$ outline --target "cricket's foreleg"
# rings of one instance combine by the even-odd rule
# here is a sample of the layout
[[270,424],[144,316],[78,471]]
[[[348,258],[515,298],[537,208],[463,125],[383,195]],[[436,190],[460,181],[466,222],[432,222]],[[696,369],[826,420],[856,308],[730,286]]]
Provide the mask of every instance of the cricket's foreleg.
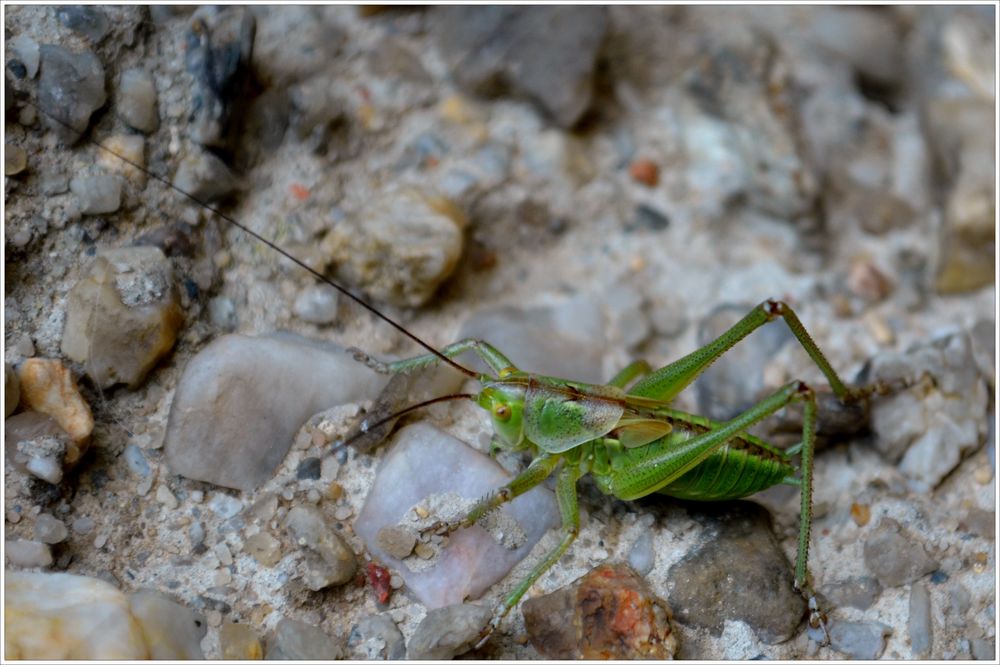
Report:
[[608,385],[614,386],[624,389],[634,380],[651,372],[652,368],[648,362],[644,360],[636,360],[624,368],[609,381]]
[[561,517],[563,536],[557,547],[547,554],[543,560],[532,569],[529,573],[501,602],[495,610],[492,620],[480,635],[477,647],[482,646],[512,608],[516,606],[522,597],[545,572],[560,559],[577,537],[580,524],[576,485],[581,473],[577,465],[566,464],[560,470],[557,476],[556,497]]
[[[406,373],[434,365],[441,362],[441,358],[435,354],[429,353],[406,359],[390,362],[386,362],[375,359],[360,349],[352,347],[348,350],[358,362],[363,363],[377,372],[385,374]],[[440,349],[440,353],[449,358],[453,358],[468,350],[472,350],[497,374],[504,370],[515,369],[510,360],[490,344],[481,340],[467,339],[450,344]]]
[[855,400],[880,389],[875,388],[849,389],[837,374],[791,308],[781,301],[766,300],[755,308],[731,328],[707,345],[664,367],[638,382],[628,393],[669,402],[704,371],[708,366],[736,344],[758,328],[780,317],[784,320],[793,334],[824,375],[837,397],[842,401]]
[[442,535],[449,534],[461,528],[470,527],[478,522],[484,515],[537,486],[550,476],[558,464],[561,456],[543,454],[535,458],[527,468],[507,484],[490,493],[478,501],[463,518],[448,522],[438,522],[421,531]]

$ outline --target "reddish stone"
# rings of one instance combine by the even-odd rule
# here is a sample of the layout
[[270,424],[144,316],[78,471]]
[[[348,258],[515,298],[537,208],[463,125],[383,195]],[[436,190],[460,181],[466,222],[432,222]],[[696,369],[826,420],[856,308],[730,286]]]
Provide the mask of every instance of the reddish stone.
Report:
[[637,159],[631,163],[629,170],[630,176],[636,181],[650,187],[655,187],[659,181],[659,169],[656,163],[648,159]]
[[544,657],[556,659],[670,659],[676,650],[677,642],[670,623],[671,613],[666,604],[649,590],[644,581],[627,566],[619,564],[600,566],[572,584],[544,596],[527,600],[523,605],[523,612],[530,641]]

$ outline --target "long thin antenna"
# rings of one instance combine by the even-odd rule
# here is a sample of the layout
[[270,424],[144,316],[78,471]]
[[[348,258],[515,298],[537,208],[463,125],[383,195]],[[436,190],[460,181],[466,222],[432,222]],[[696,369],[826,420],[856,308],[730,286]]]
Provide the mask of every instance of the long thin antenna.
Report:
[[34,108],[51,120],[82,137],[98,148],[140,171],[213,213],[230,224],[264,244],[301,267],[321,282],[334,288],[454,368],[469,377],[478,378],[478,374],[454,361],[361,298],[331,279],[311,267],[272,241],[259,234],[222,211],[174,184],[166,178],[135,162],[111,149],[89,136],[85,136],[86,130],[80,132],[63,120],[44,109],[35,102],[27,98],[17,100]]
[[360,422],[359,429],[357,433],[344,440],[336,442],[330,449],[331,454],[336,452],[350,445],[356,440],[369,433],[413,411],[438,403],[462,399],[474,400],[479,396],[468,392],[437,397],[406,407],[371,424],[364,420]]

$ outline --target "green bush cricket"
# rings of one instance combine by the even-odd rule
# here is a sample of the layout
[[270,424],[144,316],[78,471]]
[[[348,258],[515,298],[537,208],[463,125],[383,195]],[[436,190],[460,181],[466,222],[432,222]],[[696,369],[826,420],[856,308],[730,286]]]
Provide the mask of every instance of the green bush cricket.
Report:
[[[799,486],[801,498],[794,582],[808,602],[810,626],[825,633],[824,615],[811,588],[808,571],[809,540],[812,516],[812,481],[817,422],[817,395],[809,385],[794,380],[730,420],[720,422],[672,408],[671,401],[714,361],[757,328],[781,318],[826,379],[836,398],[843,404],[862,402],[870,395],[887,391],[880,383],[854,389],[847,387],[787,303],[766,299],[716,340],[655,371],[644,360],[631,363],[603,386],[528,373],[517,368],[502,352],[482,340],[466,339],[437,350],[343,286],[218,209],[175,186],[172,182],[91,139],[93,145],[143,172],[249,234],[376,315],[427,350],[427,354],[393,362],[381,362],[358,350],[355,356],[374,370],[390,374],[407,373],[444,362],[482,384],[478,395],[451,395],[414,405],[372,424],[362,422],[361,433],[368,433],[419,407],[447,399],[470,398],[490,414],[496,443],[507,450],[527,452],[533,458],[528,467],[506,485],[480,499],[462,519],[430,527],[440,535],[475,524],[484,515],[555,475],[557,500],[562,524],[562,539],[498,605],[478,644],[482,645],[538,579],[557,562],[575,540],[580,526],[576,482],[589,473],[602,492],[627,501],[658,493],[684,499],[714,501],[742,498],[779,484]],[[801,441],[784,451],[747,432],[749,428],[793,403],[803,404]],[[478,355],[494,374],[480,374],[458,364],[453,358],[468,350]],[[66,127],[65,123],[39,108],[41,112]],[[796,455],[801,459],[798,470],[791,462]]]

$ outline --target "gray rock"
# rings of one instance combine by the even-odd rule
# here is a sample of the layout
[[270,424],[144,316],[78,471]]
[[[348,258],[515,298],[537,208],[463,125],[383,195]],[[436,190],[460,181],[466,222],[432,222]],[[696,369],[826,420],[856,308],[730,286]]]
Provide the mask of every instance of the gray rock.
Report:
[[908,627],[913,658],[918,659],[929,657],[933,642],[933,627],[931,617],[931,602],[929,593],[925,584],[918,582],[912,585],[910,593]]
[[873,378],[891,382],[901,379],[916,387],[898,392],[877,401],[873,406],[872,427],[877,435],[876,446],[891,461],[900,460],[899,468],[917,490],[928,491],[933,488],[959,464],[963,455],[977,448],[987,436],[986,416],[989,398],[986,383],[980,376],[972,350],[969,336],[963,332],[940,337],[927,344],[920,344],[903,353],[889,353],[876,356],[872,369]]
[[44,121],[49,129],[53,130],[63,143],[70,144],[78,142],[89,125],[91,114],[102,106],[106,100],[104,68],[99,59],[90,51],[74,52],[59,46],[45,44],[40,47],[41,62],[38,101],[44,113]]
[[302,577],[305,585],[315,591],[331,586],[341,585],[353,579],[358,569],[357,559],[353,551],[329,524],[319,509],[313,506],[299,505],[289,511],[284,524],[297,543],[311,550],[317,557],[307,557]]
[[147,477],[150,472],[149,464],[141,448],[133,444],[127,444],[123,453],[126,464],[131,472],[136,475],[142,477]]
[[985,661],[994,661],[996,657],[995,640],[987,639],[971,639],[970,644],[973,659]]
[[40,59],[40,48],[37,42],[27,35],[21,34],[7,41],[13,55],[24,64],[27,78],[34,78],[39,69]]
[[203,617],[186,607],[153,590],[141,590],[129,596],[129,604],[132,613],[142,625],[146,634],[149,651],[149,658],[159,660],[193,659],[198,660],[205,659],[200,644],[207,631],[207,625]]
[[236,329],[237,321],[237,316],[235,306],[231,299],[224,296],[216,296],[209,301],[209,315],[212,325],[218,328],[224,332],[231,332]]
[[995,511],[988,511],[972,507],[967,510],[960,524],[960,529],[972,533],[981,538],[988,541],[994,541],[996,530],[996,515]]
[[431,610],[417,627],[409,642],[407,649],[408,658],[412,660],[447,660],[464,653],[473,647],[481,631],[487,625],[493,613],[488,607],[471,604],[456,604]]
[[122,181],[119,177],[112,175],[98,175],[94,176],[78,176],[71,179],[70,184],[70,189],[77,199],[80,211],[85,214],[106,214],[116,212],[121,204]]
[[317,324],[330,324],[336,319],[339,299],[339,293],[331,287],[317,284],[308,286],[299,294],[294,303],[293,310],[296,316],[304,321]]
[[453,494],[475,500],[508,481],[509,477],[492,459],[429,425],[418,423],[405,428],[396,435],[394,444],[379,468],[373,486],[355,523],[355,529],[372,555],[383,561],[402,576],[408,588],[422,604],[431,609],[462,602],[465,598],[477,598],[487,589],[508,574],[515,564],[523,559],[546,531],[558,524],[556,507],[550,489],[538,487],[520,496],[501,511],[516,520],[526,537],[525,543],[509,550],[479,525],[450,534],[448,541],[430,568],[413,567],[391,556],[378,545],[378,534],[384,527],[397,525],[413,516],[410,508],[436,495]]
[[195,521],[188,527],[188,535],[192,547],[196,550],[204,546],[205,537],[206,535],[204,524],[199,521]]
[[191,26],[186,38],[185,67],[196,79],[192,99],[192,117],[191,124],[192,138],[202,145],[223,148],[231,148],[239,126],[239,114],[244,109],[256,30],[255,15],[246,7],[233,7],[224,8],[202,7],[191,16]]
[[[693,517],[707,524],[703,542],[672,567],[667,577],[674,582],[667,600],[679,622],[710,629],[714,635],[721,634],[725,620],[730,619],[744,622],[752,628],[760,639],[770,644],[779,643],[793,636],[805,613],[805,601],[793,586],[792,568],[772,533],[769,514],[762,507],[746,502],[736,502],[717,509],[709,508]],[[732,602],[736,598],[754,599],[746,603]]]
[[236,190],[238,183],[228,166],[218,157],[207,151],[203,150],[188,154],[180,161],[172,183],[180,189],[205,202],[212,202],[224,199]]
[[150,370],[172,349],[178,331],[183,323],[183,316],[170,262],[159,248],[147,246],[134,246],[102,251],[89,267],[87,273],[71,290],[67,302],[66,322],[62,342],[62,350],[68,357],[83,364],[88,375],[104,389],[123,382],[134,388],[143,382]]
[[363,290],[376,300],[412,307],[423,305],[453,272],[462,253],[464,241],[463,231],[467,221],[463,213],[449,200],[435,193],[411,188],[404,188],[382,194],[356,217],[334,226],[322,241],[322,248],[331,266],[342,280]]
[[872,606],[877,599],[881,592],[881,586],[875,577],[855,577],[841,582],[834,583],[824,587],[823,592],[836,606],[845,606],[865,610]]
[[352,627],[348,637],[347,644],[350,658],[358,660],[400,660],[406,657],[406,648],[403,636],[393,620],[386,614],[379,614],[364,617]]
[[56,11],[57,18],[64,26],[85,37],[95,44],[100,43],[111,30],[111,24],[105,13],[99,7],[75,5],[77,6],[60,6]]
[[[577,380],[592,383],[601,383],[604,379],[602,365],[605,341],[603,317],[600,308],[590,298],[580,296],[555,306],[514,308],[507,307],[479,310],[467,319],[460,330],[459,339],[472,338],[485,340],[493,345],[519,368],[540,374]],[[465,365],[484,372],[489,368],[470,352],[460,357]]]
[[562,127],[572,127],[590,107],[595,63],[607,29],[607,9],[602,7],[481,7],[441,7],[434,12],[434,33],[451,67],[453,76],[460,85],[477,93],[494,95],[508,93],[529,98]]
[[628,558],[628,563],[637,574],[641,576],[646,576],[653,568],[656,560],[651,531],[645,530],[636,540],[629,551]]
[[42,543],[51,544],[56,544],[64,541],[68,536],[68,530],[66,526],[62,521],[47,513],[43,513],[38,515],[35,522],[34,531],[35,538]]
[[[208,508],[224,520],[228,520],[242,512],[244,505],[240,499],[221,492],[216,492],[208,501]],[[223,557],[219,557],[221,562]]]
[[843,621],[834,621],[829,628],[830,643],[833,649],[857,659],[864,660],[878,659],[885,647],[885,638],[893,632],[886,624]]
[[375,397],[387,379],[373,372],[336,347],[320,344],[291,334],[262,338],[228,335],[215,340],[189,361],[176,390],[169,418],[164,446],[167,463],[173,472],[187,477],[237,489],[252,490],[268,479],[285,456],[297,431],[308,418],[322,409]]
[[884,520],[878,529],[866,539],[863,550],[866,567],[875,575],[883,586],[896,587],[913,582],[938,568],[938,563],[925,552],[923,545],[911,538],[910,534],[889,520]]
[[159,118],[157,108],[157,94],[153,78],[148,72],[138,68],[126,70],[122,74],[118,89],[117,112],[120,118],[132,128],[148,134],[156,131],[159,125]]
[[265,659],[270,660],[319,660],[328,661],[343,658],[343,648],[318,627],[285,617],[279,621],[271,638],[268,642]]
[[5,544],[5,554],[9,565],[26,568],[46,568],[52,565],[53,559],[49,546],[42,542],[27,540],[8,540]]

